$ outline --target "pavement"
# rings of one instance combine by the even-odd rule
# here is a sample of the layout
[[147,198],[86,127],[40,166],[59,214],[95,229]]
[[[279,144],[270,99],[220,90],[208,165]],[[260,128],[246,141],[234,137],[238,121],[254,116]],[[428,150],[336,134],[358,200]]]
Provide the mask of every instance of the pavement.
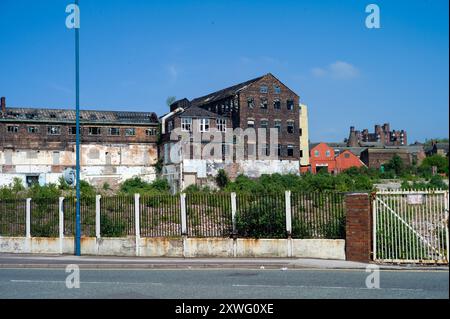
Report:
[[[365,263],[340,260],[311,259],[305,258],[159,258],[137,257],[82,256],[64,255],[9,254],[0,254],[0,268],[61,268],[71,264],[77,264],[80,268],[91,269],[120,269],[124,268],[131,269],[196,269],[213,268],[228,269],[232,268],[253,269],[365,269],[370,263]],[[448,266],[424,265],[405,265],[377,264],[380,269],[391,270],[406,270],[410,269],[419,270],[444,270],[448,271]]]

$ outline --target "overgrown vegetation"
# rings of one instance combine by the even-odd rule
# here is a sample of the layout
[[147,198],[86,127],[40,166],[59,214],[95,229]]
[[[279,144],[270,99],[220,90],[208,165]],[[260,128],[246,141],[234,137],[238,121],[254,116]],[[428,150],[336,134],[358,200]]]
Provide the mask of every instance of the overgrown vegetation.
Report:
[[146,182],[138,177],[134,177],[136,178],[129,179],[122,183],[120,187],[120,193],[129,195],[138,193],[142,195],[148,195],[169,194],[170,192],[170,185],[166,179],[157,179],[151,183]]

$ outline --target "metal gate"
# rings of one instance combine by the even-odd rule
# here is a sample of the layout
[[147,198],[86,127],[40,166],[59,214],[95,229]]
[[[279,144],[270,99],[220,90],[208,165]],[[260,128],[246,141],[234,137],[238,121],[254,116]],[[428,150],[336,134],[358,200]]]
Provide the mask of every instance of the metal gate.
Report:
[[449,257],[449,230],[448,226],[449,212],[449,192],[441,190],[425,190],[423,191],[380,191],[375,194],[373,201],[373,252],[374,260],[381,262],[414,263],[448,263]]

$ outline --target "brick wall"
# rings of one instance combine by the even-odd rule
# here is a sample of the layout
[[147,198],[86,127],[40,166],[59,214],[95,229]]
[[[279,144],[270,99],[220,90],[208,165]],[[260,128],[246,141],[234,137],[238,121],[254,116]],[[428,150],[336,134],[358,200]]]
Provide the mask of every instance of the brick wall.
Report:
[[367,262],[371,261],[371,239],[372,235],[371,226],[371,203],[369,194],[363,193],[354,193],[350,194],[347,194],[345,198],[346,216],[346,259],[350,261]]

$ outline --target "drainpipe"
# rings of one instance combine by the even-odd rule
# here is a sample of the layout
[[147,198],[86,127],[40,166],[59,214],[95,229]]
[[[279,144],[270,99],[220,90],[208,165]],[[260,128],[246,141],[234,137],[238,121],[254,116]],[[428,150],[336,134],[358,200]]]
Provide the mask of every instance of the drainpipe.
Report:
[[160,118],[161,124],[161,134],[165,134],[165,122],[167,118],[177,113],[184,111],[184,109],[180,107],[174,110],[175,111],[169,112],[169,113],[165,115]]

